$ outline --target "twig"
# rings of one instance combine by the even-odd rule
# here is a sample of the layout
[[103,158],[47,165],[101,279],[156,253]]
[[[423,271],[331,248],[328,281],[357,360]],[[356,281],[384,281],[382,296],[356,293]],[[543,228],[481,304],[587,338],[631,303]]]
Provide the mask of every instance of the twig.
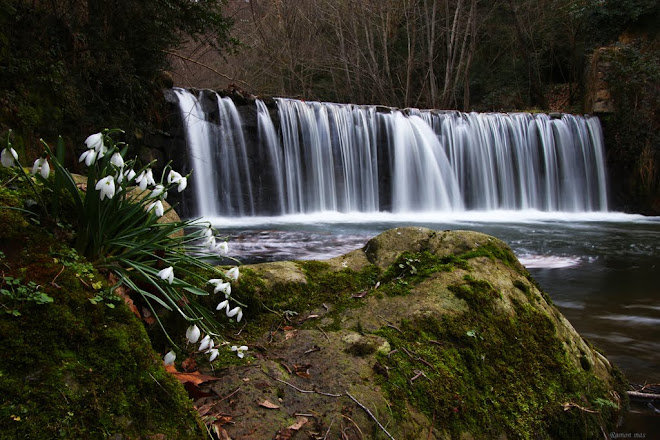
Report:
[[329,336],[327,334],[321,327],[317,325],[316,327],[321,331],[328,341],[330,340]]
[[358,424],[352,419],[346,415],[342,414],[341,413],[341,417],[345,418],[351,422],[355,427],[357,429],[359,436],[360,434],[360,439],[364,439],[364,435],[361,430]]
[[239,386],[238,388],[226,396],[219,399],[216,403],[227,399],[237,393],[241,389]]
[[240,336],[240,335],[246,326],[247,324],[247,319],[246,321],[239,331],[234,335],[236,336]]
[[408,358],[414,359],[414,357],[412,353],[411,355],[411,351],[410,351],[404,347],[401,347],[401,349],[410,357]]
[[323,438],[323,440],[327,440],[328,435],[333,424],[335,419],[334,415],[333,417],[327,431],[326,432]]
[[563,407],[564,411],[568,411],[570,408],[574,407],[584,412],[597,414],[600,412],[598,411],[589,409],[581,406],[577,404],[571,402],[563,403]]
[[388,327],[392,328],[396,330],[402,334],[403,334],[403,331],[401,330],[397,327],[392,324],[389,324],[388,322],[387,327]]
[[191,62],[205,68],[224,78],[229,81],[242,83],[245,87],[252,88],[249,84],[239,79],[232,78],[227,75],[222,73],[211,67],[205,64],[193,59],[171,51],[166,50],[162,50],[163,52],[168,54],[179,58],[185,61]]
[[148,373],[151,378],[161,387],[170,398],[172,397],[168,390],[164,388],[154,376],[150,373]]
[[435,408],[433,411],[432,420],[427,437],[427,440],[431,440],[431,437],[433,433],[433,428],[435,424],[435,419],[436,415]]
[[642,400],[660,400],[660,394],[648,393],[645,392],[627,391],[628,396],[635,399]]
[[417,360],[423,363],[429,367],[433,369],[434,369],[433,365],[431,364],[427,361],[421,357],[419,357],[418,355]]
[[320,351],[321,349],[320,347],[316,346],[313,347],[305,351],[306,352],[302,353],[306,355],[313,352]]
[[292,384],[282,380],[278,379],[267,374],[272,379],[279,382],[287,385],[291,387],[297,391],[303,393],[318,394],[331,397],[341,397],[344,395],[340,394],[335,394],[322,392],[314,390],[304,390],[299,388]]
[[57,288],[62,288],[54,282],[60,276],[63,271],[65,267],[64,264],[59,272],[53,279],[50,283],[53,286]]
[[359,406],[373,419],[378,426],[390,439],[395,440],[394,438],[377,419],[369,409],[367,408],[362,404],[354,397],[347,391],[345,391],[345,394]]
[[297,416],[304,417],[317,417],[313,414],[303,413],[296,413],[293,415]]
[[416,373],[414,377],[412,377],[409,381],[410,385],[412,385],[413,381],[414,381],[420,377],[422,377],[422,376],[428,379],[428,378],[423,371],[419,370],[415,370],[414,372]]

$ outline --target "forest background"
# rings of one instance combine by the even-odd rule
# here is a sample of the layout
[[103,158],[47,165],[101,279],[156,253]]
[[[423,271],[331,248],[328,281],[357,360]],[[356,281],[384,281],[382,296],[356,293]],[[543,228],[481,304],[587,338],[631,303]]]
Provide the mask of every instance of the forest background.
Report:
[[[14,129],[14,144],[21,154],[34,158],[40,137],[50,141],[62,134],[70,150],[78,151],[85,136],[104,127],[124,127],[130,144],[139,149],[148,132],[166,131],[167,110],[161,89],[174,84],[184,87],[223,89],[231,86],[254,94],[349,103],[472,111],[559,111],[577,113],[597,111],[604,127],[614,209],[660,214],[660,151],[658,109],[660,86],[659,2],[652,0],[205,0],[116,1],[86,0],[0,0],[0,133]],[[597,93],[606,95],[607,106],[595,109],[593,105]]]

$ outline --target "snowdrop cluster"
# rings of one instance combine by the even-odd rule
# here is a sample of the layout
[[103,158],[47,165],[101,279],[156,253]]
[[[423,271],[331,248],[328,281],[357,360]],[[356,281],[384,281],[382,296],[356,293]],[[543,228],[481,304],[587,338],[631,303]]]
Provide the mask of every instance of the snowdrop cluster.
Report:
[[[95,186],[96,190],[100,192],[100,200],[111,199],[125,187],[134,184],[143,191],[152,190],[146,199],[154,200],[146,207],[146,211],[154,213],[158,217],[162,217],[165,212],[163,202],[168,196],[168,188],[176,186],[179,193],[186,189],[188,177],[170,169],[167,178],[167,185],[155,181],[152,169],[148,167],[138,172],[133,169],[134,161],[126,161],[120,152],[115,151],[110,158],[110,163],[114,172],[99,179]],[[87,149],[79,158],[79,162],[84,162],[88,167],[92,166],[109,152],[105,143],[103,133],[96,133],[88,137],[85,141]],[[39,168],[36,161],[35,169]]]
[[[198,275],[194,284],[186,279],[192,272],[183,266],[191,266],[213,271],[218,270],[197,257],[212,254],[228,255],[229,246],[226,240],[217,238],[212,225],[199,223],[193,220],[158,224],[159,236],[153,237],[157,219],[165,214],[164,203],[169,191],[183,192],[188,187],[188,178],[167,165],[159,182],[155,176],[150,164],[142,168],[137,168],[135,159],[128,160],[111,135],[121,130],[107,130],[90,135],[85,141],[86,149],[77,160],[90,168],[86,193],[77,186],[67,170],[44,141],[44,155],[35,160],[30,173],[41,176],[53,196],[72,201],[64,209],[73,209],[80,235],[76,243],[77,250],[100,267],[114,273],[121,283],[142,295],[147,303],[152,299],[167,308],[178,310],[186,319],[196,322],[186,330],[186,339],[191,344],[197,344],[204,331],[198,350],[208,355],[211,362],[219,356],[219,348],[211,335],[217,335],[215,320],[208,311],[201,311],[193,295],[207,295],[206,290],[197,287],[202,283],[212,284],[214,294],[225,294],[215,309],[229,319],[241,322],[243,318],[241,303],[232,298],[232,283],[238,281],[240,274],[238,267],[229,268],[221,277],[207,280]],[[25,174],[20,164],[18,155],[9,142],[0,153],[0,163],[6,167],[17,167]],[[134,277],[152,285],[159,293],[158,299],[151,292],[144,290]],[[162,358],[165,365],[174,364],[177,354],[172,349]],[[185,227],[187,231],[194,229],[185,238],[175,239],[168,231],[182,231]],[[49,179],[52,164],[56,174],[70,175],[65,179]],[[248,346],[231,347],[242,359]],[[126,190],[131,186],[139,188],[142,194],[138,195]],[[49,205],[41,202],[44,215],[49,215]],[[105,241],[84,240],[88,237],[106,237]],[[184,291],[188,300],[181,306]],[[177,277],[180,270],[187,275]],[[32,186],[38,198],[40,192]],[[174,268],[179,262],[181,269]]]
[[[19,165],[18,156],[17,152],[11,147],[6,147],[8,148],[4,148],[0,154],[0,163],[5,167],[10,168]],[[36,175],[38,172],[44,179],[48,179],[50,172],[50,165],[45,157],[40,157],[35,160],[31,170],[31,174]]]
[[[243,319],[243,311],[241,306],[230,307],[231,283],[219,278],[217,279],[210,279],[208,283],[214,285],[214,293],[224,293],[225,299],[216,306],[216,311],[224,311],[228,318],[235,318],[237,323]],[[206,335],[201,341],[198,351],[203,352],[209,355],[209,361],[213,362],[219,354],[219,350],[215,346],[214,342],[210,335]],[[191,325],[186,332],[186,338],[189,343],[193,344],[197,342],[201,336],[201,331],[197,325]],[[157,276],[171,285],[174,279],[174,268],[170,266],[158,272]],[[237,281],[240,275],[238,267],[233,267],[226,272],[225,275],[229,280]],[[244,352],[249,348],[246,346],[241,346],[237,351],[236,347],[232,347],[232,351],[236,351],[239,358],[244,358]],[[174,353],[171,351],[165,355],[164,360],[165,365],[174,362]]]

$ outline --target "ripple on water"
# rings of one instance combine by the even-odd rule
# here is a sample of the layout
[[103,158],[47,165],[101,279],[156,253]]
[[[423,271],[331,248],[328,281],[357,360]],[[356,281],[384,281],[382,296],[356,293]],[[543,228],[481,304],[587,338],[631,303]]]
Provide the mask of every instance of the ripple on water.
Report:
[[642,325],[660,325],[660,318],[656,318],[644,316],[634,315],[619,315],[613,314],[611,315],[597,316],[598,319],[610,320],[619,322],[624,325],[629,325],[633,326]]
[[537,255],[530,254],[519,256],[519,260],[525,267],[530,268],[558,269],[578,266],[581,262],[580,257],[570,256]]

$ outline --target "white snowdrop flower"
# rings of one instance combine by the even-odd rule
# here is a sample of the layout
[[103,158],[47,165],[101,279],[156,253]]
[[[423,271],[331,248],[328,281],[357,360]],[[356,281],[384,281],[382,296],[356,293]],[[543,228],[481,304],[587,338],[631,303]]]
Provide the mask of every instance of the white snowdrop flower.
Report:
[[182,178],[181,174],[173,170],[169,170],[171,171],[168,173],[167,182],[171,184],[172,183],[176,183]]
[[209,361],[209,362],[213,362],[217,357],[219,354],[219,350],[214,348],[207,351],[207,354],[210,354]]
[[186,333],[186,337],[190,343],[195,343],[198,341],[201,334],[200,329],[196,326],[198,325],[192,325],[187,329]]
[[157,276],[163,280],[164,280],[168,281],[169,285],[173,283],[174,276],[173,267],[171,266],[161,270],[157,273]]
[[171,349],[164,357],[164,361],[163,359],[164,365],[172,365],[174,362],[176,358],[176,354]]
[[226,298],[230,297],[231,291],[231,283],[220,282],[216,284],[214,291],[214,293],[222,292],[224,293]]
[[238,313],[236,317],[236,321],[239,322],[241,321],[243,316],[243,312],[242,309],[239,309]]
[[0,154],[0,162],[3,166],[8,167],[13,167],[14,163],[18,161],[18,154],[13,148],[9,147],[2,150]]
[[221,302],[217,305],[216,310],[220,310],[228,308],[229,302],[227,299]]
[[123,168],[124,166],[124,162],[123,158],[119,152],[115,152],[112,156],[110,160],[110,162],[114,165],[119,168]]
[[243,358],[245,354],[244,352],[248,350],[248,347],[244,345],[239,347],[235,346],[233,346],[232,345],[231,350],[237,352],[237,355],[239,358]]
[[201,341],[198,351],[202,351],[206,350],[210,348],[210,344],[212,341],[209,335],[206,335]]
[[157,184],[149,197],[150,198],[154,198],[159,196],[163,193],[165,188],[164,187],[163,185]]
[[126,178],[129,182],[136,176],[136,172],[131,168],[125,172],[124,173],[124,174]]
[[34,176],[38,171],[44,179],[48,179],[50,172],[50,166],[48,162],[45,158],[37,158],[34,163],[31,172]]
[[218,243],[214,246],[213,250],[218,252],[222,254],[223,255],[227,255],[229,250],[228,247],[228,243],[227,241],[223,241],[219,243]]
[[99,132],[91,135],[86,138],[85,143],[88,149],[94,149],[97,153],[101,153],[101,157],[107,150],[104,145],[103,138],[103,134]]
[[164,207],[161,201],[157,199],[157,201],[150,204],[147,209],[147,212],[149,212],[153,209],[157,217],[162,217],[164,214]]
[[169,170],[171,171],[168,173],[167,182],[170,184],[177,184],[178,186],[178,192],[182,192],[187,186],[187,178],[182,176],[181,174],[173,170]]
[[239,271],[238,267],[233,267],[226,272],[226,276],[235,281],[238,279],[240,274]]
[[138,185],[141,190],[146,190],[148,185],[155,185],[155,182],[153,178],[153,172],[150,168],[141,172],[138,176],[135,181]]
[[185,177],[183,177],[179,180],[177,190],[178,188],[178,192],[180,192],[184,191],[187,187],[187,178]]
[[215,237],[213,236],[208,236],[210,237],[206,237],[203,242],[203,246],[208,247],[206,248],[212,249],[215,247],[216,241]]
[[112,199],[115,194],[115,184],[113,176],[109,175],[98,181],[95,188],[100,191],[100,198],[102,201],[106,197]]
[[241,310],[242,309],[238,306],[230,310],[227,310],[226,315],[230,318],[236,316]]
[[202,234],[202,236],[206,238],[214,236],[214,232],[212,226],[209,224],[204,230],[204,231]]
[[89,149],[84,152],[80,155],[79,162],[80,162],[84,161],[86,166],[90,166],[93,165],[95,161],[97,156],[97,152],[93,149]]

